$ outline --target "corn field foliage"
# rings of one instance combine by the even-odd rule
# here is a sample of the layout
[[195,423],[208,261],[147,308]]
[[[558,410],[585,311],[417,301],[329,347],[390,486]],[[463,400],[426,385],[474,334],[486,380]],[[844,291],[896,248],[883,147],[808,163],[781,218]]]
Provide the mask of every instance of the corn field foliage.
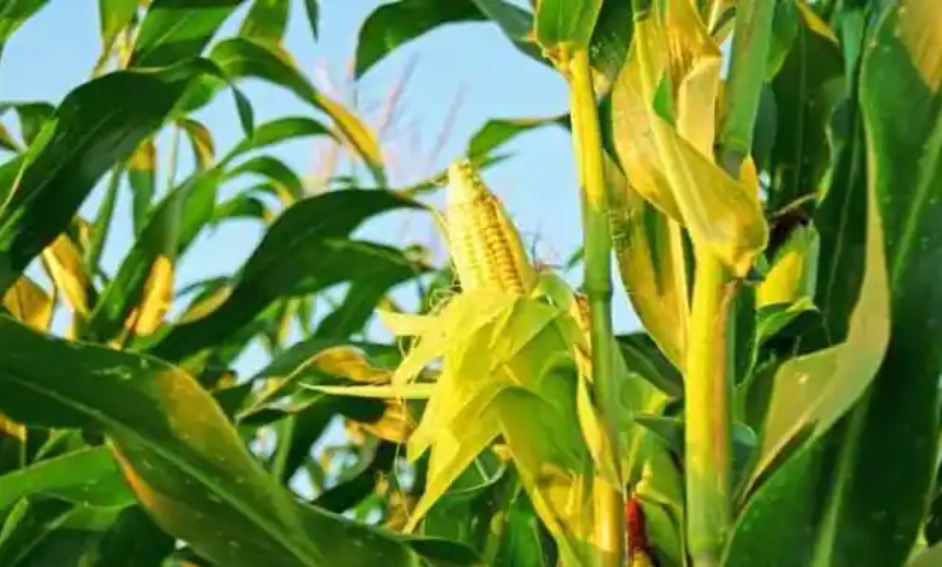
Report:
[[[569,90],[569,113],[552,117],[502,117],[485,123],[448,168],[409,188],[392,186],[379,135],[358,109],[319,89],[282,45],[288,18],[308,19],[316,42],[318,0],[99,0],[101,55],[94,69],[60,101],[0,101],[0,567],[462,567],[942,567],[940,384],[942,363],[942,6],[935,0],[539,0],[394,0],[376,7],[359,30],[354,75],[362,78],[402,45],[458,24],[496,26],[529,64],[547,66]],[[578,173],[569,186],[581,199],[583,283],[574,287],[554,267],[539,265],[479,172],[504,160],[501,145],[535,127],[570,133]],[[264,227],[264,236],[237,272],[181,288],[174,275],[195,241],[236,220]],[[315,187],[271,152],[275,145],[300,139],[331,144],[353,168]],[[451,258],[439,261],[428,242],[364,240],[358,228],[384,216],[434,222]],[[257,124],[244,81],[266,82],[306,103],[306,112]],[[228,99],[243,139],[223,153],[197,113],[219,97]],[[134,242],[114,270],[101,261],[120,199],[130,199]],[[56,0],[0,0],[0,48],[32,16]],[[611,296],[626,294],[643,328],[616,336],[611,323]],[[247,346],[262,343],[269,364],[252,376],[232,370]],[[191,150],[193,168],[168,177],[159,166]],[[222,189],[247,176],[257,183],[236,193]],[[219,29],[235,15],[244,20],[229,38]],[[171,133],[175,141],[169,156],[157,138]],[[427,203],[435,192],[445,192],[443,209]],[[364,331],[377,324],[386,330],[387,341]],[[513,89],[511,77],[488,88]]]

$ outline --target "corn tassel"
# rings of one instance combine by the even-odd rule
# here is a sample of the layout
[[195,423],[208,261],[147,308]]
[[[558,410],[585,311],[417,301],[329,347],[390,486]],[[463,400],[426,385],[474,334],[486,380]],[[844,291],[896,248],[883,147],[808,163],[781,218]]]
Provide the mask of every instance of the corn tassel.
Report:
[[511,222],[503,205],[495,195],[490,192],[467,161],[453,163],[448,170],[449,183],[447,195],[446,224],[452,259],[459,281],[464,291],[488,290],[526,296],[535,288],[537,280],[536,271],[529,261],[520,236]]

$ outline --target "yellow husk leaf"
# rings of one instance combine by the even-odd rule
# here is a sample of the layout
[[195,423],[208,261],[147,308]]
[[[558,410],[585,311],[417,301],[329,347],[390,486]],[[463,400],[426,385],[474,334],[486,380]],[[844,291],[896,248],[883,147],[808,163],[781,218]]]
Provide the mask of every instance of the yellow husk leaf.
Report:
[[[667,32],[654,14],[638,22],[629,61],[620,76],[613,94],[613,116],[620,131],[630,134],[616,137],[616,148],[633,187],[662,211],[685,226],[697,246],[708,247],[740,277],[749,269],[755,255],[764,248],[767,238],[767,228],[758,198],[758,186],[751,180],[734,180],[715,164],[712,157],[714,111],[719,71],[716,45],[711,44],[697,18],[679,6],[668,15]],[[674,111],[678,128],[674,129],[654,108],[657,91],[666,74],[676,86],[677,107]]]

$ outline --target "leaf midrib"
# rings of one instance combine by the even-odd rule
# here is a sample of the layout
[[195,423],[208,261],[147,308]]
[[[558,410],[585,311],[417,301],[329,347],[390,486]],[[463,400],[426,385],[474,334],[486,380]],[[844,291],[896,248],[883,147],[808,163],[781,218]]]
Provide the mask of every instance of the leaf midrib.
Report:
[[189,476],[195,479],[212,493],[220,495],[222,499],[258,527],[265,534],[304,565],[317,565],[308,561],[310,558],[299,549],[288,539],[280,537],[280,530],[266,530],[268,524],[248,505],[235,495],[211,482],[197,469],[190,466],[186,459],[178,459],[172,451],[167,451],[158,443],[154,443],[145,435],[141,435],[132,427],[119,420],[113,419],[103,412],[67,396],[63,396],[46,388],[39,387],[31,381],[18,378],[16,375],[0,369],[0,376],[40,395],[67,406],[84,414],[109,428],[133,438]]

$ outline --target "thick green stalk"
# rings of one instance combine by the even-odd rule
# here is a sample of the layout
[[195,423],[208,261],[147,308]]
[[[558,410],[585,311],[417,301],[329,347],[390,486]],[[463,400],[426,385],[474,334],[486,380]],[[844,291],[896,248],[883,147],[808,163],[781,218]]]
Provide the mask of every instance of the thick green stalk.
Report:
[[695,567],[718,567],[731,521],[731,406],[732,390],[728,362],[730,304],[734,295],[735,285],[726,269],[710,250],[698,250],[696,257],[696,269],[692,310],[689,329],[685,384],[685,462],[688,547]]
[[[608,196],[603,171],[602,146],[596,100],[587,50],[579,49],[573,53],[569,62],[570,100],[575,152],[582,192],[583,220],[585,247],[585,267],[584,288],[590,307],[590,334],[592,353],[593,393],[601,413],[601,419],[613,453],[611,460],[618,464],[616,413],[617,394],[614,372],[614,342],[611,314],[612,285],[611,280],[611,257],[612,243],[607,212]],[[622,487],[610,485],[598,475],[595,482],[596,542],[600,552],[598,565],[605,567],[617,567],[623,562],[625,537]]]

